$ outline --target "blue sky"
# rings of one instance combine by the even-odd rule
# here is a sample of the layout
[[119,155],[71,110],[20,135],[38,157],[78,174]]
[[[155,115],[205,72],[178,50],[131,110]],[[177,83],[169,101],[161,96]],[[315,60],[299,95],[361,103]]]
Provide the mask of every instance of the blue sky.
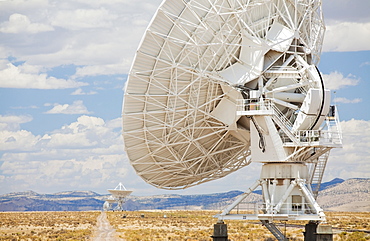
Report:
[[[134,190],[133,195],[150,195],[158,193],[181,193],[186,194],[218,192],[247,189],[259,176],[260,164],[253,164],[223,179],[180,191],[173,192],[157,189],[145,183],[133,171],[124,152],[121,134],[121,114],[124,83],[138,44],[150,20],[161,1],[157,0],[107,0],[0,0],[0,194],[18,191],[33,190],[40,193],[50,193],[69,190],[91,190],[100,193],[107,193],[106,189],[113,188],[121,181],[128,189]],[[356,0],[323,0],[324,11],[327,28],[321,60],[319,67],[339,109],[344,138],[344,147],[332,151],[324,178],[326,182],[336,177],[343,178],[370,177],[370,67],[370,1]]]

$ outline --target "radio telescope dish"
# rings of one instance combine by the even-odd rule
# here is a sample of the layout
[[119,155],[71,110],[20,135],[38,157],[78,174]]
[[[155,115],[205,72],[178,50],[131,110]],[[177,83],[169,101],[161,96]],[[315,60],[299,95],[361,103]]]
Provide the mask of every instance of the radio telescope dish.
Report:
[[[303,0],[290,1],[272,0],[165,0],[161,4],[146,31],[138,49],[126,83],[123,107],[123,134],[126,153],[137,174],[147,182],[157,187],[167,189],[181,189],[223,177],[248,165],[251,161],[263,163],[261,177],[252,188],[219,215],[218,219],[260,219],[268,228],[268,220],[324,220],[325,216],[315,200],[317,196],[330,149],[341,146],[341,134],[334,106],[330,106],[330,91],[325,89],[323,80],[317,67],[320,57],[325,28],[321,8],[321,1]],[[262,186],[264,205],[261,210],[262,216],[257,213],[252,217],[231,215],[232,210],[254,189]]]
[[106,202],[110,204],[112,204],[116,202],[116,200],[112,197],[114,196],[110,196],[107,200],[106,198]]
[[117,202],[114,198],[115,197],[111,196],[107,199],[106,199],[103,205],[103,210],[106,211],[110,210],[112,209],[112,205]]
[[[125,200],[125,198],[131,194],[133,192],[126,190],[126,189],[122,183],[119,183],[115,189],[108,189],[108,190],[112,195],[114,199],[114,202],[117,202],[117,205],[114,210],[123,210],[123,204]],[[110,198],[105,201],[111,205],[112,201]]]
[[[157,187],[167,189],[180,189],[223,177],[251,163],[251,151],[250,122],[246,117],[237,115],[237,100],[245,99],[257,100],[262,97],[269,98],[296,130],[318,128],[327,112],[330,98],[324,89],[319,73],[314,66],[319,60],[324,28],[318,3],[310,5],[308,0],[300,1],[301,5],[297,9],[291,4],[275,0],[249,1],[208,1],[204,0],[190,1],[163,1],[146,31],[136,54],[125,89],[123,112],[123,134],[126,153],[137,174],[147,182]],[[302,104],[313,100],[320,113],[315,110],[311,113],[300,111]],[[286,16],[293,17],[297,10],[300,14],[299,25]],[[306,4],[314,10],[305,16]],[[313,98],[306,99],[308,93]]]

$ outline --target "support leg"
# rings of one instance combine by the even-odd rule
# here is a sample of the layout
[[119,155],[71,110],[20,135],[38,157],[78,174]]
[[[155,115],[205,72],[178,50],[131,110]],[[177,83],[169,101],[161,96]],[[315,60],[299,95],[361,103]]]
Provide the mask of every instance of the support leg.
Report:
[[316,222],[309,222],[305,227],[304,237],[304,241],[333,241],[333,236],[332,227],[331,225],[327,225],[321,224],[320,225]]
[[316,222],[309,222],[309,223],[305,225],[304,237],[304,241],[316,241],[316,231],[318,223]]
[[213,241],[228,241],[227,225],[222,221],[218,221],[218,223],[216,224],[214,224],[214,231],[213,236],[211,236],[213,239]]
[[332,227],[331,225],[327,225],[319,224],[316,231],[316,241],[333,241],[333,236]]

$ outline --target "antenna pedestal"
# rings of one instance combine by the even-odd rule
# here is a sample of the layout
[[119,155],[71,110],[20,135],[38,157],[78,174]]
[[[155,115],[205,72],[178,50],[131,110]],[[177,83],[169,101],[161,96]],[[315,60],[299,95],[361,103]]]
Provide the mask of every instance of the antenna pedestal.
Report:
[[[306,220],[325,221],[325,215],[313,196],[310,186],[306,182],[308,175],[308,169],[306,164],[302,163],[271,163],[263,165],[260,179],[246,192],[230,205],[220,214],[216,216],[220,220],[263,220],[271,222],[275,220]],[[245,201],[250,194],[259,187],[262,187],[262,203],[253,203]]]
[[[305,220],[316,221],[315,225],[321,221],[325,221],[325,215],[315,199],[310,186],[306,181],[309,177],[307,164],[303,163],[293,163],[282,162],[278,163],[269,163],[263,165],[260,178],[248,191],[240,195],[232,204],[225,208],[221,214],[215,216],[221,221],[226,220],[260,220],[271,232],[278,240],[287,240],[284,235],[274,223],[275,220],[285,221],[292,220]],[[262,202],[247,202],[248,196],[260,186],[262,190]],[[314,234],[313,229],[310,225],[306,230],[308,240],[323,240],[321,239],[309,239],[313,234],[316,237],[321,237],[316,230]],[[327,234],[322,234],[325,238]]]

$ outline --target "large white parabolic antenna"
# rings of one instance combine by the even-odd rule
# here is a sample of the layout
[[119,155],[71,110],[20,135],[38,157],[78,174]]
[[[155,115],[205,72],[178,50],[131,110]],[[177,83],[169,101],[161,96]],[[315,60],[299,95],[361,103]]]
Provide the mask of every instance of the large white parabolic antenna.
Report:
[[[222,177],[249,164],[251,160],[251,130],[250,121],[244,116],[237,116],[237,100],[269,98],[296,130],[318,128],[328,111],[330,97],[323,87],[318,72],[314,66],[319,60],[324,28],[321,14],[320,1],[299,0],[296,5],[291,1],[271,0],[217,1],[199,0],[193,1],[169,0],[162,3],[144,35],[131,69],[125,92],[123,112],[123,133],[127,155],[136,171],[145,181],[157,187],[173,189],[186,187]],[[301,104],[315,102],[311,109]]]
[[[160,6],[144,35],[135,57],[125,89],[123,112],[123,134],[126,152],[137,174],[147,182],[159,188],[172,189],[184,188],[222,177],[247,165],[252,161],[264,163],[260,179],[253,187],[261,186],[263,190],[263,217],[258,215],[253,217],[261,220],[280,219],[322,220],[324,216],[315,200],[330,149],[341,146],[341,134],[334,114],[335,110],[330,104],[330,91],[325,89],[320,73],[316,67],[319,61],[325,27],[323,21],[320,0],[226,0],[164,0]],[[226,219],[238,202],[223,211],[219,218]],[[294,217],[289,213],[293,209],[297,211]],[[311,215],[305,219],[306,214]]]
[[[112,195],[114,202],[117,202],[117,205],[114,210],[118,210],[122,211],[123,209],[123,204],[124,202],[126,197],[130,195],[133,192],[128,190],[127,190],[123,184],[121,183],[119,183],[116,187],[115,189],[108,189],[109,193]],[[110,204],[110,207],[112,203],[112,199],[107,199],[106,202]]]

